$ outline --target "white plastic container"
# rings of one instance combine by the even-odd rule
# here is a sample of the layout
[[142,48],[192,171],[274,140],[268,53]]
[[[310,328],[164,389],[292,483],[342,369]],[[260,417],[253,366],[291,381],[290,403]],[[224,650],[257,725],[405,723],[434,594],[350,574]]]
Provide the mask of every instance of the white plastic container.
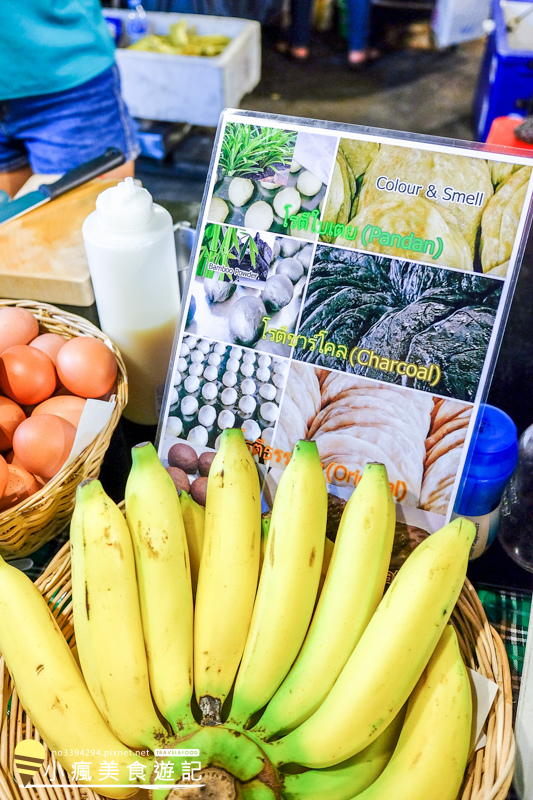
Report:
[[135,423],[151,425],[157,424],[180,307],[180,299],[172,219],[167,210],[154,203],[149,192],[134,183],[131,177],[103,192],[96,199],[96,210],[86,218],[82,230],[101,328],[119,348],[124,359],[128,374],[129,398],[123,416]]
[[[122,94],[130,112],[134,117],[160,121],[189,123],[194,125],[217,126],[221,111],[226,107],[237,108],[244,95],[252,91],[259,82],[261,74],[261,27],[258,21],[238,18],[206,15],[157,12],[145,12],[151,33],[167,35],[171,24],[185,20],[187,28],[194,26],[200,35],[218,34],[227,36],[232,40],[217,57],[177,55],[117,48],[115,55],[121,78]],[[104,13],[125,20],[128,14],[127,10],[103,9]]]

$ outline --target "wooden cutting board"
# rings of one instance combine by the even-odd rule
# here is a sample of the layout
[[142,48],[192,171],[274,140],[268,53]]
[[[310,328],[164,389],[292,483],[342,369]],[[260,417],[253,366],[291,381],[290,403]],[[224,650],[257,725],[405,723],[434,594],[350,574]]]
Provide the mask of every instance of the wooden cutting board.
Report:
[[96,197],[105,189],[117,184],[117,180],[95,179],[0,227],[0,297],[14,299],[25,299],[74,306],[90,306],[95,301],[81,231],[83,221],[95,208]]

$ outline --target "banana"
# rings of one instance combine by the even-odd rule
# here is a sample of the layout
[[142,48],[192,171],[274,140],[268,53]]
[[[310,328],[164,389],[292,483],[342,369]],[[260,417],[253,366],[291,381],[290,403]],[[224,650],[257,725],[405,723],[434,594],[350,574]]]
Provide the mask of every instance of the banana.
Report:
[[237,676],[229,719],[234,723],[246,723],[249,717],[264,706],[283,680],[297,655],[306,634],[315,605],[323,558],[327,512],[327,489],[315,441],[300,441],[296,444],[289,464],[282,474],[275,496],[266,547],[266,551],[249,632],[241,664]]
[[81,482],[76,493],[76,502],[70,529],[73,615],[78,654],[88,688],[103,717],[119,739],[133,749],[147,747],[152,750],[167,738],[167,732],[159,720],[151,698],[146,653],[144,644],[132,542],[126,521],[117,505],[108,497],[97,479]]
[[240,429],[227,429],[221,434],[220,446],[209,473],[206,503],[204,541],[198,578],[194,627],[194,679],[196,696],[206,724],[219,724],[221,707],[233,684],[242,655],[251,619],[258,578],[260,550],[261,504],[258,473]]
[[433,655],[409,699],[404,725],[394,752],[388,764],[378,779],[362,793],[357,795],[357,800],[424,800],[455,800],[463,780],[469,752],[472,718],[472,700],[469,680],[461,655],[455,631],[449,624],[444,630]]
[[193,603],[187,542],[178,495],[172,480],[160,461],[154,446],[150,442],[132,447],[132,466],[127,480],[125,492],[126,518],[133,542],[143,631],[148,663],[150,685],[155,704],[175,732],[181,732],[196,724],[191,712],[193,664]]
[[370,744],[385,728],[406,701],[421,675],[452,612],[465,578],[470,547],[475,535],[475,526],[468,520],[458,518],[424,540],[405,561],[377,609],[335,684],[318,710],[297,728],[283,738],[263,746],[267,755],[276,764],[293,762],[315,768],[331,766],[349,758]]
[[298,657],[287,677],[270,702],[256,729],[266,738],[294,729],[317,710],[329,692],[354,649],[382,597],[389,565],[395,529],[395,508],[385,466],[378,463],[367,463],[361,480],[349,499],[342,516],[328,573],[312,622]]
[[205,509],[199,504],[185,491],[180,491],[179,500],[188,546],[193,597],[196,595],[199,567],[203,545],[205,520]]
[[283,777],[283,800],[348,800],[364,790],[376,780],[388,764],[398,740],[405,716],[405,706],[380,736],[367,747],[349,759],[337,765],[320,770],[310,770],[297,774],[288,774]]
[[[153,768],[154,758],[127,751],[125,746],[112,732],[102,717],[92,698],[66,641],[40,592],[25,574],[8,564],[0,557],[0,649],[10,672],[23,707],[49,748],[71,779],[76,763],[82,761],[90,764],[90,780],[77,782],[93,785],[124,784],[132,783],[130,788],[120,786],[98,789],[102,794],[115,800],[122,800],[137,793],[138,786],[148,782]],[[116,763],[118,780],[101,779],[99,770],[104,760]],[[129,767],[136,763],[143,767],[145,780],[130,780]]]

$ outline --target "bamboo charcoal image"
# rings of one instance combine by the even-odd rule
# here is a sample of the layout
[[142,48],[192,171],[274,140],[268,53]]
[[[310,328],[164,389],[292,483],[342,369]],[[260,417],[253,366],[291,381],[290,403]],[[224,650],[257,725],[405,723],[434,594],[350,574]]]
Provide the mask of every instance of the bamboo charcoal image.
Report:
[[367,250],[393,256],[432,262],[464,270],[480,272],[502,277],[506,274],[524,203],[531,173],[531,167],[451,154],[341,138],[320,230],[320,240],[340,246]]
[[[302,219],[307,223],[311,218],[317,223],[333,162],[336,138],[306,133],[297,134],[280,130],[243,125],[239,123],[228,123],[224,135],[215,188],[207,214],[207,220],[217,223],[224,223],[297,236],[312,241],[316,240],[318,232],[303,224]],[[239,150],[239,144],[243,136],[245,141]],[[295,216],[300,213],[303,217],[297,221]],[[284,161],[271,161],[276,158],[284,158]],[[290,151],[290,156],[280,154]],[[268,169],[262,168],[269,161]]]
[[210,279],[214,278],[228,282],[234,281],[246,285],[264,285],[268,276],[276,245],[274,235],[255,233],[229,226],[211,224],[206,226],[201,249],[199,254],[196,275]]
[[169,415],[166,430],[168,436],[187,440],[192,446],[217,448],[219,435],[225,428],[242,427],[247,441],[253,442],[260,437],[270,442],[279,412],[279,405],[288,370],[288,363],[265,354],[261,355],[241,347],[233,347],[188,335],[182,342],[175,375]]
[[323,245],[317,247],[297,336],[294,357],[314,364],[470,402],[474,401],[488,348],[503,286],[499,279],[339,249]]
[[315,440],[328,483],[348,488],[357,483],[368,460],[385,463],[395,500],[441,514],[446,513],[471,417],[472,405],[430,396],[424,393],[318,368],[292,361],[274,440],[274,447],[289,451],[297,440],[302,438]]
[[[224,238],[238,229],[213,225],[207,227],[190,301],[186,328],[189,333],[240,345],[251,346],[273,355],[289,356],[291,351],[288,336],[293,335],[315,246],[310,243],[266,233],[253,235],[243,231],[235,234],[237,244],[233,250],[236,256],[232,262],[230,250],[228,261],[229,267],[217,266],[205,252],[210,228],[221,227],[220,236]],[[279,338],[265,336],[269,325],[281,330],[285,334]]]

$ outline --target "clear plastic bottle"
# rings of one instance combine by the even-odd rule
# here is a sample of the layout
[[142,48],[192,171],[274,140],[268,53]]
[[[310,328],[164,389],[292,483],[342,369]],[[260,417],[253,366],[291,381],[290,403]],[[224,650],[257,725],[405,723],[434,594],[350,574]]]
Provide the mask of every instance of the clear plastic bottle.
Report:
[[129,397],[123,416],[135,423],[153,425],[157,423],[180,309],[180,298],[172,218],[167,210],[154,203],[149,192],[134,183],[131,177],[103,192],[96,199],[96,210],[85,219],[82,230],[101,328],[119,348],[127,368]]
[[136,0],[128,0],[129,11],[125,26],[129,45],[133,44],[148,34],[148,20],[144,9],[141,3]]
[[533,424],[526,429],[519,439],[519,455],[517,468],[505,490],[502,500],[498,538],[503,548],[510,557],[525,570],[533,573]]

